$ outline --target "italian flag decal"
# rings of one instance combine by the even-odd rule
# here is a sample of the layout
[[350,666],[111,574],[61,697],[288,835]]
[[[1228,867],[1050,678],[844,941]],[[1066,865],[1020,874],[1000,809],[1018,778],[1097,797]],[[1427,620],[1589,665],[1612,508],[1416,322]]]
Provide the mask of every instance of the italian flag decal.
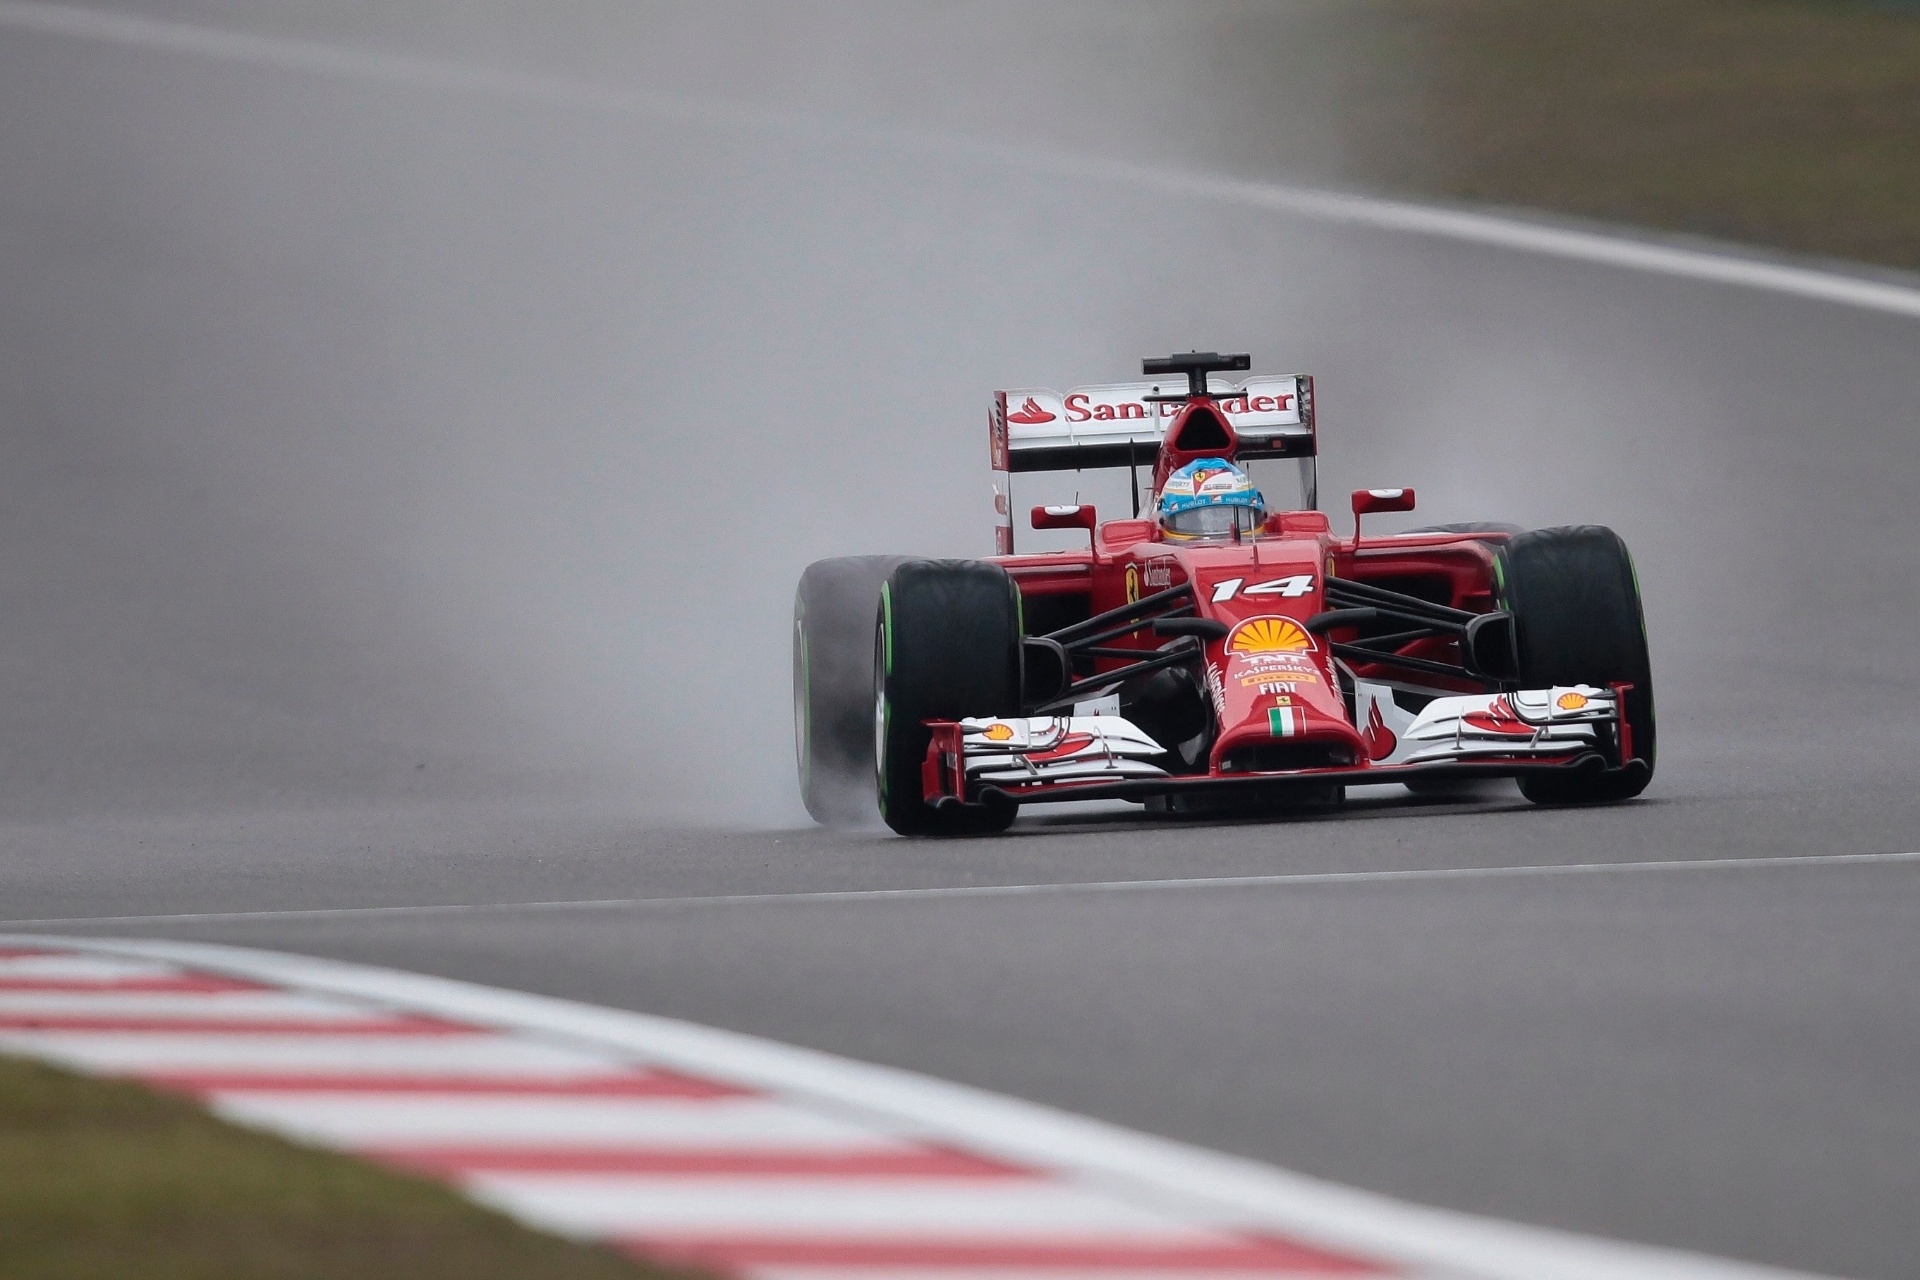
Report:
[[1277,737],[1296,736],[1301,730],[1301,718],[1298,711],[1292,706],[1270,708],[1268,714],[1271,735]]

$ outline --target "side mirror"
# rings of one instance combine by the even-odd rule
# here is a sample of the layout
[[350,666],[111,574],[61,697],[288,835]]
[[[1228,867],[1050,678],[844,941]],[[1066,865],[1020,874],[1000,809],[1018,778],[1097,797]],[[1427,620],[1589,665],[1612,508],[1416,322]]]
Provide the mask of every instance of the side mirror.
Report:
[[1354,514],[1354,539],[1357,545],[1360,537],[1360,519],[1363,514],[1413,511],[1415,507],[1416,495],[1412,488],[1379,488],[1354,490],[1352,494],[1352,507]]
[[1036,530],[1081,529],[1091,531],[1095,528],[1097,520],[1095,506],[1087,504],[1059,505],[1036,506],[1031,509],[1031,526]]
[[1516,681],[1520,674],[1516,631],[1512,615],[1505,612],[1493,612],[1476,616],[1467,623],[1461,645],[1463,665],[1469,672],[1501,681]]
[[1030,637],[1022,638],[1022,702],[1027,707],[1043,706],[1064,695],[1072,683],[1074,668],[1063,644],[1048,637]]

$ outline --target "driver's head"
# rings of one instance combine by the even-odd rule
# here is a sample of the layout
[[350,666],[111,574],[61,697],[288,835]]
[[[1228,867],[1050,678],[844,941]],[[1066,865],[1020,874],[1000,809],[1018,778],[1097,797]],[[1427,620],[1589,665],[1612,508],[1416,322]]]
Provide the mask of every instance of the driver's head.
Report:
[[1169,475],[1159,499],[1159,522],[1164,538],[1178,541],[1225,540],[1257,530],[1265,519],[1264,501],[1245,472],[1223,458],[1205,458],[1187,464]]

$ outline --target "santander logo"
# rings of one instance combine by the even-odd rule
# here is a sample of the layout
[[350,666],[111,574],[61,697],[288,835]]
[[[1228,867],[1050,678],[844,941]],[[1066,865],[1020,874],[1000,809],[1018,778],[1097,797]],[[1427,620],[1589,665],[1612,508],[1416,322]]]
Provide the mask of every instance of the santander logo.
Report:
[[[1068,422],[1105,421],[1172,417],[1180,410],[1177,404],[1161,402],[1150,405],[1144,401],[1124,400],[1117,403],[1094,403],[1091,394],[1076,391],[1063,398]],[[1231,418],[1250,414],[1285,413],[1292,407],[1295,398],[1293,394],[1257,395],[1248,396],[1243,394],[1217,400],[1218,407]],[[1009,415],[1009,421],[1019,420]]]
[[[1064,433],[1073,438],[1084,424],[1096,439],[1119,433],[1148,433],[1165,426],[1182,411],[1186,397],[1150,398],[1165,389],[1157,382],[1090,385],[1068,390],[1064,395],[1044,388],[1007,388],[999,391],[995,411],[1018,437],[1036,438]],[[1239,389],[1215,388],[1212,404],[1231,421],[1236,430],[1267,431],[1310,426],[1305,401],[1311,398],[1304,375],[1278,375],[1251,379]]]
[[1039,405],[1030,395],[1018,410],[1007,413],[1008,422],[1024,425],[1035,425],[1053,421],[1057,416]]

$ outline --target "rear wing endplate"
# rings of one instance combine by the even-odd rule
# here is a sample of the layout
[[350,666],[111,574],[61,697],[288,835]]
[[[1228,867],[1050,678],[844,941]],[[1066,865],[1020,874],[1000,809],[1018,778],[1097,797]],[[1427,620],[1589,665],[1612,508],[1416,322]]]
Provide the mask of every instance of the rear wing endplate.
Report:
[[[1035,388],[996,391],[990,421],[993,467],[995,471],[1026,472],[1152,465],[1165,433],[1183,406],[1177,398],[1187,389],[1171,381],[1089,385],[1063,393]],[[1207,386],[1240,440],[1239,458],[1310,458],[1317,454],[1312,377],[1305,375],[1257,376],[1237,384],[1210,375]]]

